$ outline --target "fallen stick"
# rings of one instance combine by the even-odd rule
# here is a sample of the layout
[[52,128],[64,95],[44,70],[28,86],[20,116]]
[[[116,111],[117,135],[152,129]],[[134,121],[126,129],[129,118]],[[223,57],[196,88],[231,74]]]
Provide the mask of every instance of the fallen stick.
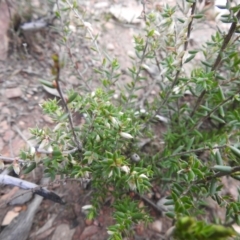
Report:
[[17,178],[12,177],[7,175],[4,175],[0,174],[0,185],[10,185],[17,186],[20,188],[27,190],[31,190],[32,192],[52,201],[62,204],[65,204],[61,198],[57,194],[53,192],[48,190],[48,189],[37,185],[37,184],[29,182],[28,181]]

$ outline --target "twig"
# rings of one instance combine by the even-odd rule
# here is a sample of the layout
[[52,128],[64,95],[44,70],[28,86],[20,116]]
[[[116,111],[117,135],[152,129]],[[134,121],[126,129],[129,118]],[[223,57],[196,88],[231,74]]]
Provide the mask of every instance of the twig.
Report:
[[[234,34],[237,27],[237,22],[233,22],[231,25],[231,26],[227,35],[224,39],[222,46],[216,59],[211,69],[211,71],[216,71],[219,67],[220,61],[221,63],[222,56],[222,52],[225,50],[233,35]],[[204,97],[207,92],[208,91],[204,90],[203,91],[198,98],[198,99],[195,105],[193,110],[190,115],[190,117],[194,117],[193,116],[201,104]],[[239,10],[236,16],[238,20],[240,17],[240,11]]]
[[143,195],[141,195],[138,193],[136,193],[138,196],[146,202],[152,207],[156,210],[162,215],[162,210],[157,206],[159,205],[157,205],[149,199]]
[[54,67],[56,71],[56,79],[55,77],[56,84],[56,88],[59,94],[64,106],[65,110],[67,114],[71,129],[74,139],[74,140],[79,152],[82,152],[82,145],[78,138],[74,129],[73,121],[72,116],[65,99],[62,92],[60,85],[60,68],[59,57],[60,56],[57,55],[53,56],[54,66]]
[[[93,35],[91,31],[87,26],[86,28],[92,40],[93,41],[98,53],[99,53],[100,57],[101,57],[102,54],[101,54],[100,50],[96,41],[96,39]],[[85,23],[82,18],[78,12],[68,0],[66,0],[67,3],[72,10],[78,18],[83,24],[85,27]]]
[[[194,130],[195,128],[199,128],[202,123],[210,117],[212,113],[213,113],[227,102],[233,99],[235,95],[232,95],[220,103],[207,114],[207,115],[200,119],[198,121],[191,129],[190,131]],[[240,90],[235,93],[236,94],[240,93]]]
[[29,146],[29,147],[33,147],[33,144],[32,146],[31,141],[30,143],[22,133],[19,128],[15,125],[12,127],[13,130],[17,132],[20,136]]
[[[23,193],[20,194],[13,197],[7,202],[3,203],[0,207],[1,208],[3,204],[7,204],[15,199],[19,197],[21,197],[25,194],[29,193],[30,192],[35,192],[33,191],[37,190],[53,186],[53,184],[57,184],[63,182],[61,183],[72,182],[78,182],[83,185],[86,184],[87,184],[92,180],[88,179],[82,178],[77,179],[73,178],[64,178],[64,179],[53,181],[54,182],[39,185],[35,185],[38,187],[34,188],[31,188],[27,190]],[[1,175],[3,175],[2,173]],[[38,195],[40,195],[39,193]]]
[[[181,72],[181,69],[183,65],[182,61],[183,57],[182,55],[180,65],[175,75],[174,81],[173,81],[171,86],[169,90],[166,95],[165,99],[162,102],[158,108],[155,112],[154,116],[150,119],[152,120],[158,113],[164,105],[165,105],[169,98],[173,88],[177,84],[179,76]],[[193,17],[196,7],[196,1],[192,4],[191,11],[191,19],[188,25],[187,36],[187,38],[184,44],[184,51],[186,51],[188,46],[188,43],[191,31],[191,30],[193,19],[192,15]]]
[[[28,163],[30,162],[19,158],[9,157],[1,156],[0,154],[0,159],[4,161],[5,162],[14,162],[16,160],[21,163]],[[65,155],[71,154],[76,152],[77,150],[78,152],[78,148],[74,148],[66,151],[62,151],[62,154]],[[42,149],[35,148],[36,152],[37,153],[48,154],[52,154],[52,151],[49,151]]]
[[[73,59],[73,55],[71,51],[71,47],[70,49],[68,42],[68,39],[66,39],[66,43],[65,46],[67,50],[69,57],[73,65],[81,79],[84,82],[90,92],[91,89],[86,81],[85,82],[84,80],[84,76],[83,75],[79,70],[76,63],[75,63]],[[61,24],[62,31],[64,32],[64,28],[62,16],[61,17],[60,11],[59,0],[56,0],[56,3],[59,14],[59,16]]]
[[187,195],[190,190],[192,186],[196,186],[197,184],[201,184],[211,181],[211,180],[225,176],[229,176],[234,173],[240,171],[240,166],[235,166],[237,167],[232,167],[231,171],[227,172],[218,172],[213,175],[212,175],[200,180],[196,180],[192,182],[182,194],[183,195]]
[[[138,70],[136,74],[135,80],[137,80],[142,69],[142,65],[146,55],[147,48],[149,44],[149,40],[147,37],[146,41],[143,51],[140,61]],[[129,94],[128,101],[127,99],[126,105],[127,105],[134,90],[134,88],[132,88]]]
[[141,0],[141,2],[143,7],[142,14],[143,12],[143,16],[145,23],[147,21],[146,14],[146,4],[145,0]]
[[211,147],[203,148],[195,149],[183,152],[178,152],[180,153],[173,154],[169,156],[165,156],[165,157],[159,159],[159,163],[160,162],[167,159],[179,156],[186,155],[186,154],[200,152],[208,150],[216,149],[220,149],[228,146],[227,144],[223,144],[225,145],[216,146],[209,148]]

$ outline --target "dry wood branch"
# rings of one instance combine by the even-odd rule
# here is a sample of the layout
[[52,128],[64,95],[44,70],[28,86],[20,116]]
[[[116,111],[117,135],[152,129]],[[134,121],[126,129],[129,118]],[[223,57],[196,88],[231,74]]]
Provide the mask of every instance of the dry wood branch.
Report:
[[47,190],[47,189],[37,185],[38,184],[33,183],[20,179],[5,175],[0,174],[0,184],[3,185],[9,185],[16,186],[20,188],[28,190],[32,190],[32,192],[37,194],[45,198],[58,203],[63,204],[64,204],[63,200],[55,193],[51,191]]

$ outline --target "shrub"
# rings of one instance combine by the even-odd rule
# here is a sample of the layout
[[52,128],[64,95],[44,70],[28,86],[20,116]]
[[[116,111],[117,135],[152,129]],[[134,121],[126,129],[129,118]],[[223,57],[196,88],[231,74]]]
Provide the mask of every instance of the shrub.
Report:
[[[197,12],[195,1],[187,0],[177,7],[166,6],[144,14],[145,24],[144,33],[134,37],[137,60],[128,71],[133,81],[121,84],[118,90],[121,94],[118,99],[113,98],[116,90],[115,84],[119,81],[119,64],[117,60],[102,59],[102,65],[96,71],[102,84],[96,89],[81,95],[73,90],[68,92],[66,100],[62,93],[60,79],[62,64],[61,60],[57,54],[53,55],[53,80],[43,80],[43,84],[58,90],[61,100],[47,100],[41,105],[43,112],[49,115],[55,122],[55,129],[34,129],[30,130],[40,144],[39,149],[45,149],[49,154],[41,161],[44,165],[46,174],[54,179],[56,174],[60,174],[63,178],[90,179],[95,192],[92,201],[92,205],[88,210],[88,218],[94,218],[109,192],[116,200],[114,204],[116,225],[109,227],[110,239],[120,239],[131,234],[131,224],[141,222],[148,223],[150,218],[145,209],[139,209],[137,200],[130,199],[129,192],[134,192],[140,195],[150,190],[154,184],[170,193],[165,204],[175,206],[165,214],[176,222],[171,236],[177,239],[206,239],[225,239],[236,234],[231,228],[223,227],[234,223],[240,224],[239,212],[240,208],[239,201],[223,193],[222,177],[240,179],[239,157],[240,159],[239,138],[240,113],[238,107],[240,99],[239,65],[240,61],[239,49],[240,43],[238,33],[239,29],[240,5],[235,6],[229,2],[224,6],[218,6],[228,10],[229,14],[222,16],[222,21],[231,24],[227,33],[219,29],[212,35],[211,39],[195,49],[189,42],[192,29],[204,18],[204,14]],[[68,48],[69,25],[63,19],[63,10],[75,13],[82,23],[82,26],[94,40],[94,51],[98,51],[98,46],[91,31],[91,26],[83,21],[76,5],[64,0],[55,15],[62,21],[62,44]],[[207,215],[203,207],[206,197],[210,197],[226,210],[225,222],[218,220],[219,226],[207,219],[207,223],[190,218],[206,219]],[[85,124],[75,127],[72,116],[76,112],[85,118]],[[146,75],[146,68],[153,64],[159,72],[154,76]],[[29,152],[25,152],[22,157],[29,163],[36,161],[36,157]],[[157,136],[156,129],[160,120],[165,127],[160,129],[161,135]],[[151,150],[146,150],[141,142],[146,137]],[[139,89],[145,89],[142,96],[137,94]],[[191,229],[183,226],[186,222],[193,226]],[[156,95],[150,94],[153,89],[157,91]],[[90,87],[86,81],[86,88]],[[158,148],[154,148],[154,141]]]

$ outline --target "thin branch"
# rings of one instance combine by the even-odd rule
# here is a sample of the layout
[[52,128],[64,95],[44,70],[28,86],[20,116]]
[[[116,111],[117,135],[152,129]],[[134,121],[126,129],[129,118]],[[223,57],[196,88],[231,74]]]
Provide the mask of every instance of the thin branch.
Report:
[[[75,63],[73,59],[73,55],[71,51],[71,48],[69,46],[68,41],[66,38],[66,42],[65,46],[67,50],[70,60],[81,79],[87,87],[90,92],[91,89],[87,82],[85,80],[84,82],[84,77],[82,73],[79,70],[76,63]],[[59,14],[59,16],[61,24],[62,31],[64,34],[64,26],[62,17],[60,13],[60,11],[59,0],[56,0],[56,3]]]
[[[220,63],[222,59],[222,53],[226,48],[232,37],[236,30],[237,26],[237,22],[233,22],[231,25],[231,26],[227,35],[224,39],[222,46],[216,59],[211,69],[211,71],[216,71],[219,67]],[[204,97],[207,92],[206,90],[203,90],[198,99],[195,105],[193,110],[190,115],[190,117],[194,117],[193,116],[201,104]],[[236,16],[238,20],[240,17],[240,11],[239,10]]]
[[141,195],[138,193],[136,193],[141,199],[147,203],[156,210],[162,215],[162,211],[160,207],[152,201],[143,195]]
[[[183,55],[181,58],[180,65],[175,75],[174,81],[173,82],[168,92],[167,93],[165,98],[160,105],[157,110],[156,110],[154,115],[153,118],[155,117],[164,105],[165,105],[169,98],[173,88],[178,82],[179,76],[181,72],[181,69],[183,65],[182,61],[183,57]],[[191,31],[192,27],[193,20],[193,16],[196,8],[196,1],[192,4],[191,11],[191,15],[190,17],[191,19],[188,25],[187,35],[186,40],[184,44],[184,51],[186,51],[188,47],[188,44]]]
[[79,152],[82,152],[82,145],[78,138],[74,129],[73,121],[72,116],[65,99],[62,92],[60,85],[60,68],[59,57],[60,56],[56,55],[54,61],[54,67],[56,71],[56,79],[55,77],[56,83],[56,88],[59,94],[64,106],[65,110],[67,114],[71,129],[74,139],[74,140]]
[[[134,80],[137,80],[142,69],[142,65],[144,61],[146,54],[149,43],[149,38],[147,38],[146,41],[143,51],[140,61],[138,70],[136,74],[136,76]],[[127,99],[126,105],[127,105],[134,90],[134,88],[132,88],[129,94],[128,101]]]
[[[67,3],[71,9],[75,14],[75,15],[83,24],[85,27],[85,23],[82,18],[78,12],[68,0],[66,0]],[[98,53],[99,53],[99,54],[101,58],[101,53],[97,43],[96,40],[96,39],[93,35],[89,27],[86,27],[87,30],[96,48]]]
[[178,152],[180,153],[173,154],[169,156],[165,156],[165,157],[159,159],[159,163],[160,162],[167,159],[179,156],[185,155],[187,154],[200,152],[214,149],[219,149],[224,148],[228,146],[227,144],[223,144],[225,145],[215,146],[210,148],[210,147],[195,149],[183,152]]
[[236,172],[240,171],[240,166],[235,166],[237,167],[232,167],[231,171],[227,172],[220,171],[218,172],[213,175],[207,177],[203,179],[193,181],[182,194],[183,195],[187,195],[190,190],[192,186],[195,186],[199,184],[205,184],[207,182],[211,181],[211,180],[226,176],[232,176],[230,175]]
[[198,121],[191,129],[190,131],[194,130],[195,128],[199,128],[203,122],[207,120],[211,115],[212,114],[227,102],[233,99],[235,95],[240,93],[240,90],[238,91],[233,95],[231,95],[231,96],[227,98],[216,106],[216,107],[211,110],[207,115],[200,119]]

